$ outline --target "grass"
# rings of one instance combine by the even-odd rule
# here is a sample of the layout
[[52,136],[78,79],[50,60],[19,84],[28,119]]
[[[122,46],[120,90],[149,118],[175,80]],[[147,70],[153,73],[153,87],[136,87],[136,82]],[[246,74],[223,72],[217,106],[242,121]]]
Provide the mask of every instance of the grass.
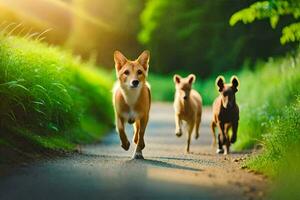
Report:
[[300,188],[298,182],[300,176],[299,172],[300,168],[300,159],[299,155],[300,145],[300,76],[300,54],[299,52],[294,56],[288,55],[282,58],[272,59],[265,63],[258,63],[256,71],[243,70],[239,75],[241,83],[239,92],[240,118],[238,137],[237,143],[234,146],[235,149],[248,149],[258,144],[262,146],[262,152],[256,156],[249,158],[245,164],[248,168],[265,174],[273,178],[276,184],[269,195],[269,199],[299,199],[299,192]]
[[298,99],[296,103],[288,106],[284,107],[281,114],[277,116],[268,123],[269,127],[267,131],[263,135],[262,143],[264,148],[262,154],[252,158],[247,162],[247,166],[252,169],[256,170],[273,177],[277,176],[281,169],[283,165],[287,168],[293,168],[293,166],[299,166],[300,162],[298,163],[291,162],[289,165],[283,164],[283,161],[288,162],[288,157],[293,157],[297,158],[299,150],[300,140],[300,136],[299,132],[300,128],[300,99]]
[[[6,130],[6,132],[21,135],[34,142],[42,147],[53,149],[65,149],[70,150],[78,143],[85,143],[94,141],[100,138],[106,130],[112,127],[113,121],[113,112],[111,104],[111,94],[112,80],[109,74],[96,68],[90,64],[84,63],[70,54],[58,48],[49,46],[36,40],[10,36],[6,36],[2,34],[0,40],[0,130]],[[10,139],[3,135],[1,141]]]
[[240,108],[239,138],[234,147],[239,150],[241,149],[250,148],[259,143],[264,143],[263,137],[273,125],[272,122],[280,117],[287,107],[295,103],[298,95],[300,94],[300,90],[299,86],[300,82],[300,53],[295,57],[287,56],[283,58],[275,59],[271,59],[266,63],[259,63],[256,70],[253,72],[246,70],[242,71],[239,75],[241,84],[240,85],[238,95],[238,100]]

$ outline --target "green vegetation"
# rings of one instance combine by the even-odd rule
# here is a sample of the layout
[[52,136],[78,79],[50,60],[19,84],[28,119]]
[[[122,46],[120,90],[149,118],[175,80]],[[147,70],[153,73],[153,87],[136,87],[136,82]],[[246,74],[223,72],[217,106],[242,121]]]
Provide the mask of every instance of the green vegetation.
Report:
[[[23,24],[19,27],[11,26],[7,29],[15,35],[24,35],[28,32],[41,32],[52,29],[41,37],[48,43],[63,46],[80,55],[85,59],[90,59],[102,66],[112,69],[113,65],[112,53],[116,49],[120,50],[129,58],[134,58],[143,50],[148,48],[151,52],[151,72],[159,74],[166,74],[181,71],[192,72],[205,79],[222,72],[230,70],[235,71],[242,69],[243,63],[249,61],[252,67],[257,59],[266,59],[271,56],[282,55],[297,45],[289,43],[283,46],[279,42],[284,27],[290,24],[285,31],[288,35],[298,37],[296,19],[296,1],[290,0],[270,0],[267,7],[263,6],[261,10],[247,15],[261,20],[246,26],[238,22],[246,15],[242,13],[235,17],[234,13],[253,4],[256,0],[235,1],[219,0],[186,1],[182,0],[173,1],[169,0],[114,0],[107,1],[91,0],[76,0],[68,1],[46,0],[39,2],[32,0],[22,0],[23,3],[13,2],[8,4],[0,1],[0,10],[2,14],[0,20],[5,23],[0,25],[0,30],[12,22]],[[262,12],[272,15],[272,22],[277,25],[275,29],[265,28],[269,25],[268,14],[262,18],[254,17]],[[294,3],[287,5],[288,12],[277,14],[278,6],[285,1]],[[231,24],[237,24],[231,28],[228,22],[232,16]]]
[[271,59],[266,63],[257,63],[257,69],[253,72],[246,70],[240,73],[239,77],[241,81],[241,85],[238,94],[238,99],[241,109],[241,113],[239,131],[239,139],[234,147],[237,149],[251,148],[255,144],[261,142],[263,135],[273,126],[269,123],[277,119],[278,116],[281,116],[285,107],[295,103],[297,97],[300,93],[300,89],[298,86],[300,83],[300,55],[299,53],[295,56],[286,56],[285,58],[277,59]]
[[242,21],[244,23],[251,23],[257,20],[265,19],[269,19],[271,27],[274,29],[276,28],[280,19],[285,16],[292,16],[295,20],[291,20],[290,24],[283,27],[282,34],[280,41],[283,44],[290,42],[300,41],[300,22],[296,20],[300,17],[300,2],[293,0],[269,0],[267,1],[259,1],[254,3],[247,8],[241,10],[237,12],[231,17],[230,21],[230,25],[235,25],[238,21]]
[[[295,200],[299,199],[299,195],[300,187],[299,183],[300,173],[299,174],[300,168],[300,157],[298,152],[300,151],[299,144],[299,136],[298,139],[296,146],[286,147],[284,147],[288,149],[287,150],[284,155],[280,158],[282,160],[279,162],[279,166],[280,164],[278,175],[275,181],[275,186],[271,194],[270,195],[270,199],[279,200],[284,199]],[[298,131],[299,129],[299,113],[298,115]],[[286,126],[283,122],[282,126],[286,127]],[[299,112],[299,105],[298,107],[298,114]],[[295,144],[294,140],[292,142]],[[299,135],[299,130],[298,133]]]
[[267,130],[263,135],[262,143],[264,148],[263,153],[255,157],[248,161],[247,165],[251,168],[264,173],[268,175],[274,176],[278,175],[280,168],[284,165],[286,165],[285,168],[290,167],[295,165],[295,163],[290,163],[287,165],[283,161],[292,156],[299,157],[295,152],[299,152],[300,138],[299,132],[300,128],[300,99],[298,99],[296,103],[288,106],[284,106],[281,110],[281,114],[276,116],[266,124],[269,126]]
[[[251,24],[250,27],[240,24],[234,27],[230,27],[228,22],[231,16],[238,10],[254,2],[253,0],[243,1],[231,1],[223,0],[213,1],[209,0],[195,1],[188,1],[180,0],[176,1],[164,0],[148,0],[141,15],[142,28],[138,36],[140,42],[151,51],[152,55],[151,70],[157,73],[168,73],[176,71],[185,71],[192,72],[203,78],[208,78],[215,74],[230,70],[236,71],[242,68],[244,61],[250,62],[251,66],[255,63],[258,58],[266,59],[270,56],[281,54],[291,49],[291,45],[281,46],[279,40],[282,31],[277,29],[266,29],[267,21]],[[283,24],[288,23],[290,19],[282,19],[278,24],[279,28]]]
[[25,138],[24,142],[32,143],[42,148],[59,149],[73,149],[75,144],[91,142],[99,138],[108,128],[112,127],[113,117],[113,113],[111,103],[111,93],[112,81],[106,72],[100,71],[91,65],[83,63],[69,54],[55,47],[51,47],[34,40],[10,36],[4,36],[3,33],[0,37],[0,118],[1,141],[16,147],[21,146],[17,138]]
[[298,153],[300,149],[300,137],[299,133],[300,127],[300,52],[294,56],[287,56],[283,58],[271,59],[266,63],[261,63],[257,64],[257,69],[253,72],[248,70],[242,71],[239,75],[241,82],[238,99],[241,110],[240,115],[240,123],[237,143],[234,145],[235,149],[241,149],[250,148],[257,144],[262,145],[262,153],[248,159],[245,164],[249,168],[253,170],[258,171],[275,178],[277,185],[271,199],[295,199],[299,193],[299,184],[296,183],[299,179],[299,171],[300,161]]

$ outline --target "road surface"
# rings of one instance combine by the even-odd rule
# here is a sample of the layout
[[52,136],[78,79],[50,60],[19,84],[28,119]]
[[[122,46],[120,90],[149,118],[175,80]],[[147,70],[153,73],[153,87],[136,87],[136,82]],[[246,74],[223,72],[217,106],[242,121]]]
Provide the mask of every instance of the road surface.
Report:
[[[145,138],[146,146],[144,153],[145,160],[130,160],[134,149],[133,142],[127,152],[120,147],[117,134],[113,132],[103,139],[101,143],[83,147],[82,153],[52,160],[41,161],[17,168],[9,175],[0,178],[0,200],[13,199],[28,199],[33,200],[56,199],[81,199],[85,200],[94,199],[113,199],[118,200],[137,199],[180,199],[184,200],[193,199],[240,199],[264,199],[266,184],[265,177],[241,169],[242,160],[250,155],[246,153],[233,153],[227,156],[215,154],[215,150],[211,146],[211,136],[209,128],[209,124],[211,117],[211,112],[209,108],[204,109],[200,131],[200,137],[197,141],[193,138],[191,145],[191,154],[185,154],[186,137],[185,133],[180,139],[176,137],[174,131],[173,109],[171,104],[155,103],[151,109],[150,119]],[[132,138],[132,128],[128,127],[128,138]]]

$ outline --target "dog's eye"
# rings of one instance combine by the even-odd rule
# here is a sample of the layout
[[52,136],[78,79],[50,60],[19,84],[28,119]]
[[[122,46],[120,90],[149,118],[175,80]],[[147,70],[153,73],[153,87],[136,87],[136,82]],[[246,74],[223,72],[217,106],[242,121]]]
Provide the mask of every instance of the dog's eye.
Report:
[[141,75],[143,72],[140,70],[138,70],[137,73],[139,75]]
[[130,74],[129,70],[125,70],[124,73],[125,75],[129,75]]

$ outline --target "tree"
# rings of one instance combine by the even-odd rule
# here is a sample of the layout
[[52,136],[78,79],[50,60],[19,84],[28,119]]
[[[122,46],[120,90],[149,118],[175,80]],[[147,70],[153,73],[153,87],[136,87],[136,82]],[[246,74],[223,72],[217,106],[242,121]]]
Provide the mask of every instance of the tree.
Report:
[[300,1],[294,0],[269,0],[267,1],[260,1],[254,3],[248,7],[241,10],[233,14],[230,20],[230,25],[234,26],[237,22],[241,21],[245,24],[254,22],[256,20],[269,19],[271,27],[275,29],[279,21],[280,17],[287,16],[292,16],[296,21],[286,26],[282,29],[282,35],[280,39],[281,44],[285,44],[291,42],[300,41],[300,22],[296,20],[300,17]]
[[[262,21],[249,26],[237,25],[233,27],[229,26],[228,22],[233,13],[255,2],[255,0],[239,1],[217,0],[218,1],[206,0],[191,0],[187,1],[183,0],[148,0],[141,15],[142,28],[138,36],[139,41],[150,50],[152,55],[151,64],[152,71],[163,73],[170,73],[174,71],[178,71],[193,72],[203,77],[207,77],[212,74],[216,74],[223,71],[234,70],[241,68],[246,59],[253,63],[259,58],[267,58],[272,55],[281,54],[291,49],[291,45],[281,46],[278,41],[281,31],[270,29],[265,29],[266,21]],[[281,23],[277,24],[280,28]],[[283,22],[289,19],[284,19]]]

